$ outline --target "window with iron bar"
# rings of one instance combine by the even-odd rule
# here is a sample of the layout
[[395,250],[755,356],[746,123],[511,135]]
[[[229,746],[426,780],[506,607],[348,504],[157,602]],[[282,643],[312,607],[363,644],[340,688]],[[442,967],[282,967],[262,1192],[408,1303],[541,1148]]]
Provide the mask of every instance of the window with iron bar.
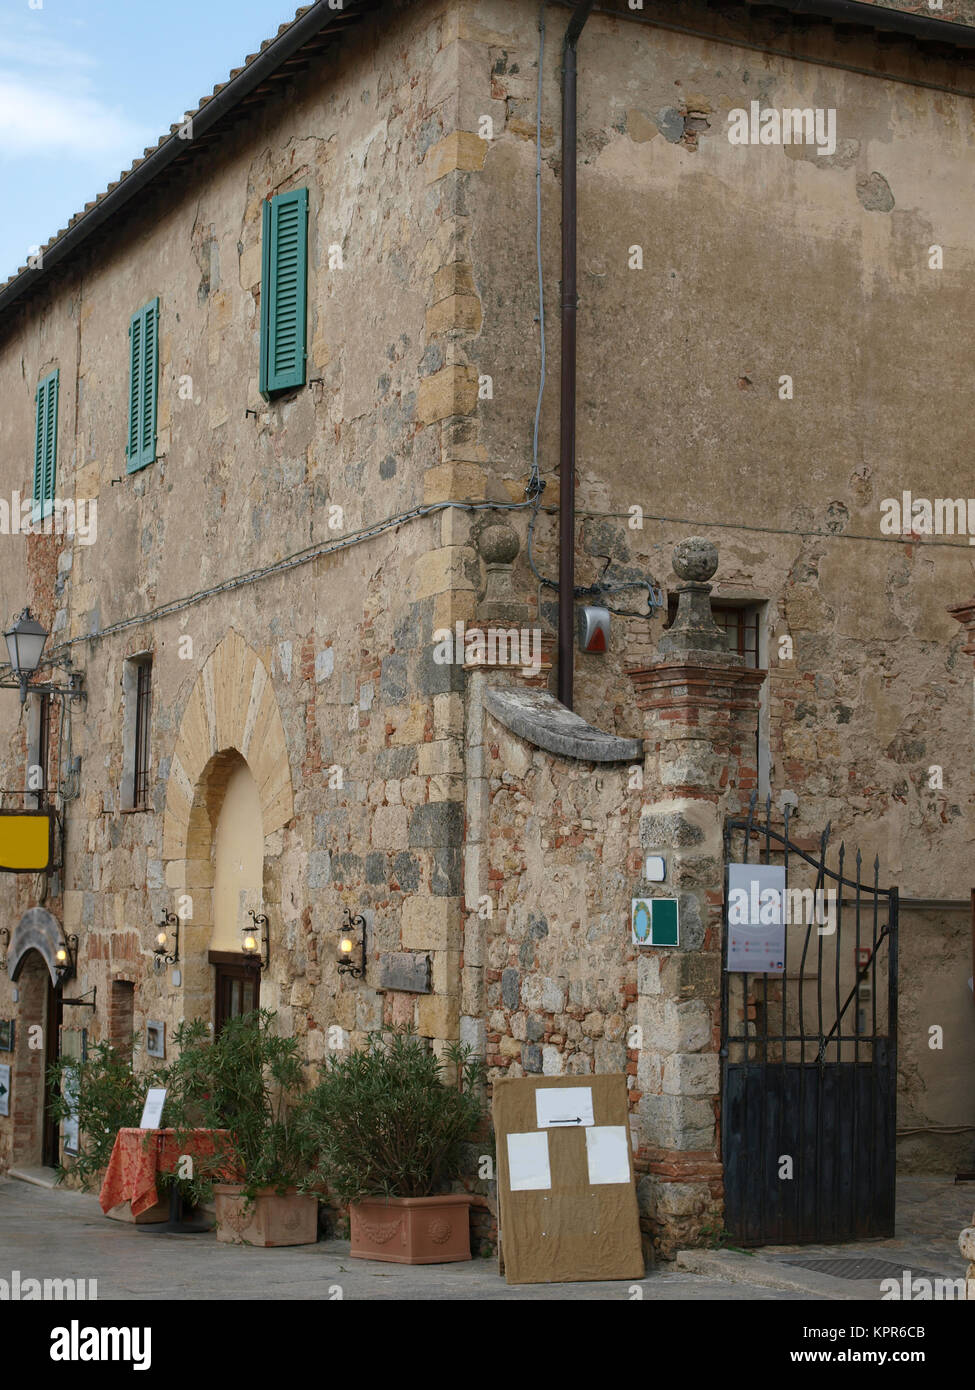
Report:
[[152,659],[138,662],[137,675],[135,717],[135,754],[133,788],[133,809],[146,809],[148,803],[149,781],[149,744],[151,709],[151,679]]

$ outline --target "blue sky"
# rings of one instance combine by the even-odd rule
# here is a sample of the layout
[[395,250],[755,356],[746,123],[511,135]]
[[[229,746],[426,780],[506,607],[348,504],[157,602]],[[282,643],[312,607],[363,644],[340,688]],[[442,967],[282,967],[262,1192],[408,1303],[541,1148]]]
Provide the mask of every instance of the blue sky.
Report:
[[250,53],[295,15],[299,0],[193,0],[0,0],[0,173],[4,193],[0,232],[0,284],[25,262],[31,248],[44,243],[176,122]]

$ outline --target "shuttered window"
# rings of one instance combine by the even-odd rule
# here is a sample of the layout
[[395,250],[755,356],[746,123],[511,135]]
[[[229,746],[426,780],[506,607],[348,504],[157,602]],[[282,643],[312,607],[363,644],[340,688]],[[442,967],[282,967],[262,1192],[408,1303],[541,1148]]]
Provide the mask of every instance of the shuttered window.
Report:
[[308,189],[299,189],[275,197],[264,203],[262,255],[260,391],[265,398],[276,392],[303,385],[305,381]]
[[36,399],[35,456],[34,464],[32,520],[42,519],[52,513],[55,490],[59,380],[59,372],[55,370],[40,382],[37,388]]
[[157,297],[133,315],[129,328],[130,350],[129,417],[127,451],[127,472],[132,473],[152,463],[156,456],[156,422],[158,375],[158,324],[159,302]]

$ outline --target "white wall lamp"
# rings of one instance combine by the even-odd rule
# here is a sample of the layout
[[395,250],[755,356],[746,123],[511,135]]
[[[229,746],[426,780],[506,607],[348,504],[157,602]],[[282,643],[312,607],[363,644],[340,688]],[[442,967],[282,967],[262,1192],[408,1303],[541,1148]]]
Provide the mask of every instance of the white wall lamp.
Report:
[[39,668],[48,634],[47,630],[32,616],[29,607],[25,607],[17,619],[4,633],[8,653],[10,673],[13,678],[0,679],[0,688],[19,689],[21,705],[25,704],[28,690],[41,694],[55,694],[75,699],[84,697],[82,672],[73,670],[69,659],[62,661],[49,660],[49,664],[61,667],[70,673],[67,686],[51,682],[31,684],[31,678]]

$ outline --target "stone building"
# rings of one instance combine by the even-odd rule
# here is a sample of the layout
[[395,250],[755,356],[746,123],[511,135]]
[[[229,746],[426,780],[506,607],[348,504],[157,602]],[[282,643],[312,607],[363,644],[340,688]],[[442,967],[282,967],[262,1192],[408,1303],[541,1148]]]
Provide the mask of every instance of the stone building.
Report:
[[[492,1075],[627,1073],[646,1228],[664,1254],[722,1224],[722,938],[726,819],[744,814],[752,791],[790,842],[814,856],[824,827],[901,892],[897,1158],[903,1169],[940,1172],[973,1167],[975,1022],[970,986],[972,648],[960,626],[973,588],[965,491],[975,243],[963,198],[972,170],[975,22],[972,6],[793,4],[604,2],[578,35],[578,343],[574,538],[577,597],[614,609],[607,651],[576,652],[570,717],[557,695],[560,249],[564,4],[516,0],[318,1],[296,16],[0,289],[0,496],[50,504],[49,534],[5,534],[0,550],[3,616],[29,608],[50,633],[47,651],[82,674],[84,699],[5,694],[1,755],[8,806],[19,806],[39,765],[60,820],[52,872],[2,877],[7,973],[0,975],[0,1016],[16,1023],[8,1117],[0,1115],[0,1166],[24,1169],[55,1158],[30,1027],[41,1024],[48,1054],[97,1038],[170,1041],[178,1021],[270,1006],[313,1064],[384,1023],[413,1024],[438,1050],[459,1037],[485,1055]],[[632,944],[631,900],[676,896],[682,929],[677,949]],[[475,626],[526,632],[529,656],[500,662],[456,636]],[[365,975],[339,972],[338,943],[347,916],[363,921]],[[834,952],[837,989],[858,983],[852,949]],[[746,1030],[777,995],[741,997]],[[54,953],[77,937],[75,969],[60,979]],[[645,878],[648,854],[666,860],[663,882]],[[811,120],[761,124],[763,110]]]

